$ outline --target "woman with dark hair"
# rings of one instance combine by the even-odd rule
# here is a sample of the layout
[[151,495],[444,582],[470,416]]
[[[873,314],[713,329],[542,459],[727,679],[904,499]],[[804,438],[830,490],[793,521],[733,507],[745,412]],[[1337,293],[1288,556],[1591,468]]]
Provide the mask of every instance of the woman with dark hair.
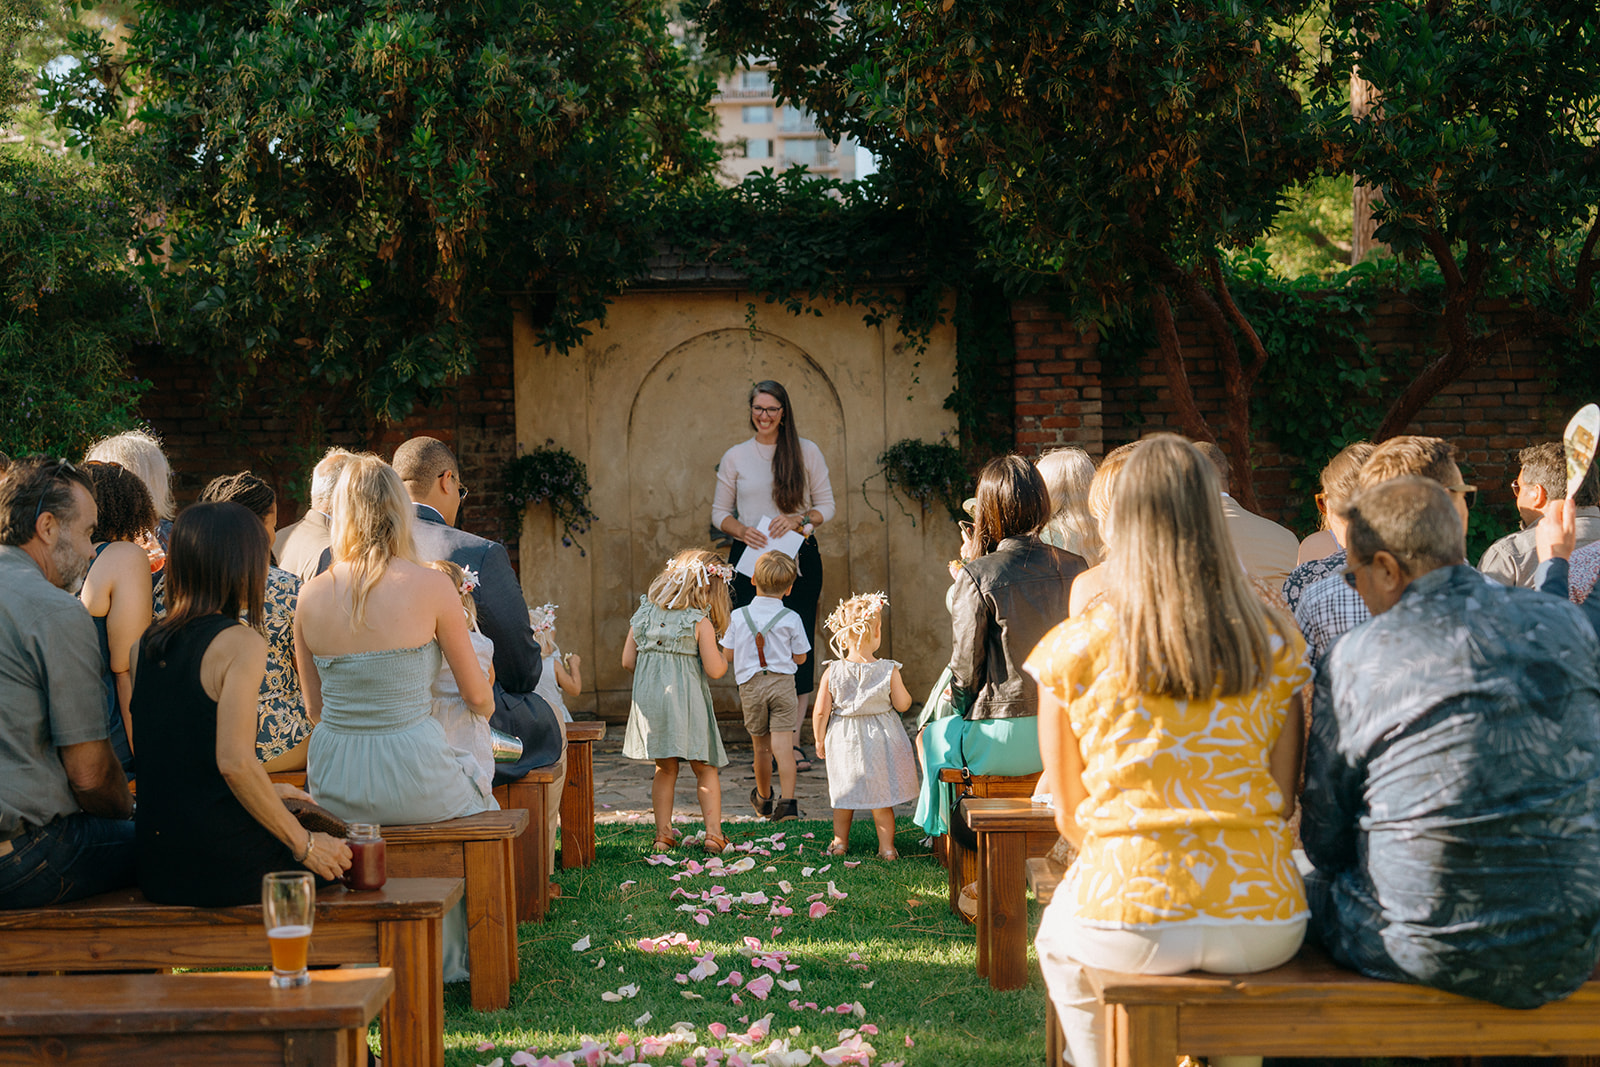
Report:
[[[815,647],[815,625],[822,584],[822,562],[813,532],[836,514],[827,464],[815,443],[799,436],[789,396],[781,384],[768,380],[755,383],[749,395],[749,420],[755,436],[728,449],[719,461],[711,524],[736,540],[729,561],[736,566],[746,551],[763,552],[770,539],[796,530],[806,537],[797,557],[799,576],[783,605],[799,614],[808,643]],[[814,684],[814,656],[808,656],[795,673],[800,723],[805,721]],[[734,609],[748,605],[756,597],[754,586],[746,576],[736,573],[730,592]],[[785,797],[792,797],[794,752],[774,752]],[[771,519],[765,530],[757,528],[763,518]]]
[[1049,493],[1038,470],[1022,456],[1010,455],[991,460],[980,473],[968,559],[958,575],[951,600],[953,636],[950,695],[954,714],[930,723],[923,732],[924,778],[915,818],[931,834],[945,833],[952,796],[949,787],[937,782],[940,769],[967,767],[973,774],[1014,776],[1040,773],[1043,768],[1038,747],[1038,695],[1035,681],[1022,672],[1021,665],[1042,636],[1067,616],[1072,582],[1087,567],[1083,558],[1045,543],[1036,534],[1052,515]]
[[350,850],[342,840],[305,830],[289,812],[256,755],[257,701],[268,648],[260,633],[270,539],[258,517],[234,503],[199,503],[185,510],[173,525],[167,564],[170,602],[167,618],[149,628],[139,646],[132,705],[141,760],[136,823],[140,888],[154,902],[210,907],[258,901],[262,874],[302,866],[324,879],[333,879],[349,867]]
[[137,542],[153,537],[158,518],[149,491],[139,477],[116,463],[88,461],[81,468],[93,486],[97,507],[97,524],[91,536],[95,544],[95,557],[79,595],[94,620],[100,641],[107,692],[108,738],[126,774],[133,775],[134,766],[130,704],[132,693],[130,659],[136,642],[152,620],[152,601],[149,554]]
[[[265,588],[263,633],[268,643],[268,657],[258,703],[257,756],[269,772],[305,769],[312,724],[305,707],[294,656],[293,623],[301,582],[297,576],[269,563]],[[266,530],[270,541],[276,526],[276,495],[271,485],[248,470],[214,479],[201,491],[201,502],[229,501],[242,505],[256,515]]]

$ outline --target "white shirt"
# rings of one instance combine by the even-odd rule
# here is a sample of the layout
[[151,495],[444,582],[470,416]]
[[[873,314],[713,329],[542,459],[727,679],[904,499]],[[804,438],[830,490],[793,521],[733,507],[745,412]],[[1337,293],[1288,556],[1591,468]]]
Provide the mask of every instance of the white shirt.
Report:
[[[725,519],[735,514],[746,524],[754,524],[764,516],[776,517],[781,514],[773,498],[772,462],[777,445],[762,445],[753,438],[729,448],[719,461],[711,524],[719,529]],[[802,438],[799,443],[806,476],[806,489],[798,512],[815,509],[826,523],[836,512],[827,465],[819,448],[809,440]]]
[[[798,668],[793,655],[812,651],[799,616],[783,606],[781,599],[775,597],[757,596],[747,607],[734,609],[727,629],[721,640],[721,647],[732,650],[735,681],[742,685],[763,669],[780,674],[795,674]],[[784,616],[765,631],[764,649],[766,668],[762,668],[754,632],[745,622],[747,610],[755,628],[759,630],[781,612]]]

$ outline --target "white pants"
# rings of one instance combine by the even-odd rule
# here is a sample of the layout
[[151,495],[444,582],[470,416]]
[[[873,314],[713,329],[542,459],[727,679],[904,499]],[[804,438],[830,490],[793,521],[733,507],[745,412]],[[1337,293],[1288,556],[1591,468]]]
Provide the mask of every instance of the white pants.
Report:
[[1198,970],[1227,974],[1249,973],[1271,969],[1288,961],[1298,950],[1306,931],[1306,920],[1279,924],[1242,923],[1223,925],[1175,924],[1169,927],[1138,930],[1097,928],[1080,924],[1073,911],[1072,895],[1065,881],[1043,914],[1035,943],[1041,968],[1066,1040],[1066,1061],[1078,1067],[1101,1067],[1104,1041],[1104,1019],[1084,973],[1084,966],[1128,973],[1168,975]]

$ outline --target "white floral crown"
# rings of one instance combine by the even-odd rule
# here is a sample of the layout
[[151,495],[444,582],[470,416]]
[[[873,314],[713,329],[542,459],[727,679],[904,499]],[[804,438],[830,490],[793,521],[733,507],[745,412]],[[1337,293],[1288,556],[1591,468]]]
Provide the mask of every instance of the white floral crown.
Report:
[[478,573],[472,569],[463,567],[462,592],[469,593],[479,587],[480,581]]
[[559,606],[551,602],[538,606],[529,608],[529,613],[531,628],[535,634],[552,630],[556,624],[556,611]]
[[664,573],[671,585],[684,585],[692,578],[697,586],[702,587],[709,585],[711,578],[719,578],[726,583],[731,581],[734,573],[733,568],[728,564],[718,561],[707,562],[699,558],[685,559],[668,559]]
[[886,594],[881,591],[856,595],[839,603],[826,619],[825,624],[833,634],[836,642],[835,649],[843,654],[838,645],[857,642],[864,638],[870,628],[873,619],[880,615],[889,603]]

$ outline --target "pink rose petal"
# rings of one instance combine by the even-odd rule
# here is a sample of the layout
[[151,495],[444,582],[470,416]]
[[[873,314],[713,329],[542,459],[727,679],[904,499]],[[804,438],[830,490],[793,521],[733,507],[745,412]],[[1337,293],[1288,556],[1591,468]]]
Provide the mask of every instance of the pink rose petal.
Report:
[[476,1047],[476,1051],[481,1052],[489,1051],[495,1048],[495,1043],[485,1040],[478,1043]]
[[818,919],[828,914],[829,910],[828,906],[820,900],[811,904],[809,910],[809,914],[812,919]]
[[909,1034],[905,1036],[904,1043],[906,1048],[914,1047],[915,1043],[912,1037]]

